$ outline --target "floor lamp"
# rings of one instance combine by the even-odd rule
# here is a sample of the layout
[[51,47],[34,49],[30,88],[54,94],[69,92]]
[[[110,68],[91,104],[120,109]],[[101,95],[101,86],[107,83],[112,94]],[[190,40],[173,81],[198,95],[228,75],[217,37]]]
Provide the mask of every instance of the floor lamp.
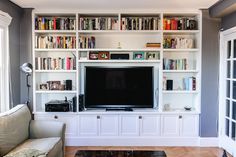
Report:
[[25,63],[20,66],[21,71],[25,73],[26,77],[27,92],[27,99],[26,103],[29,107],[30,100],[29,99],[29,90],[31,86],[29,83],[29,76],[31,76],[32,70],[33,69],[32,64],[28,63]]

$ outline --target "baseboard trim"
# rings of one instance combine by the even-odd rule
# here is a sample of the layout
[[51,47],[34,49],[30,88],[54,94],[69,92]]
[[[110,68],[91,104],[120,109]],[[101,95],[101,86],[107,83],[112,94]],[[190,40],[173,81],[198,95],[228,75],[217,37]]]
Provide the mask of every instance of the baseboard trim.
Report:
[[105,137],[101,138],[87,138],[77,137],[75,138],[66,138],[66,145],[69,146],[198,146],[199,144],[199,137],[187,138],[183,137],[179,138],[173,137],[163,137],[155,138],[151,137],[141,138],[132,138],[128,137],[116,138]]
[[199,141],[199,146],[204,147],[219,147],[219,138],[217,137],[210,137],[206,138],[200,138]]

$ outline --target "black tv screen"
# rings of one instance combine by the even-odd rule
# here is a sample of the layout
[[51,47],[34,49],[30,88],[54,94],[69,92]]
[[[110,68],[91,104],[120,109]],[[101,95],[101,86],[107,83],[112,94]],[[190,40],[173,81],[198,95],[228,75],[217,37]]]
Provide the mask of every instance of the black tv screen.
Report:
[[115,68],[93,67],[86,67],[85,84],[85,108],[106,108],[113,107],[111,108],[121,107],[144,108],[153,108],[153,67],[135,67]]

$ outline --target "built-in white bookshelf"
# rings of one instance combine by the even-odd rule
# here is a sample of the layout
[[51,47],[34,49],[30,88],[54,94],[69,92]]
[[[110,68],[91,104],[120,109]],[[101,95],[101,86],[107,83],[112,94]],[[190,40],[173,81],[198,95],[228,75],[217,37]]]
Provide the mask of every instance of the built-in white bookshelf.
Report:
[[[66,136],[69,137],[69,145],[77,145],[80,137],[86,138],[102,136],[111,136],[117,138],[121,136],[126,135],[120,127],[131,124],[125,124],[127,118],[129,122],[132,121],[135,126],[129,130],[134,130],[133,138],[141,136],[146,137],[151,136],[155,138],[168,136],[177,130],[173,136],[178,137],[184,136],[189,137],[198,137],[198,124],[201,102],[201,35],[201,13],[197,11],[191,12],[139,12],[112,12],[108,13],[104,12],[93,13],[87,12],[66,12],[62,13],[42,12],[35,11],[32,18],[33,22],[32,32],[33,46],[33,110],[36,120],[59,120],[65,122],[67,126]],[[79,112],[79,95],[84,93],[85,66],[150,66],[154,67],[155,73],[153,86],[158,87],[155,92],[155,106],[151,109],[139,109],[132,112],[108,112],[96,109]],[[68,112],[57,113],[51,112],[45,112],[45,103],[54,100],[64,100],[66,96],[67,100],[72,100],[75,96],[77,101],[76,110],[72,109]],[[122,60],[110,59],[112,54],[127,54],[130,59]],[[60,82],[60,88],[48,89],[48,81],[53,81]],[[72,89],[65,91],[64,84],[64,80],[72,80]],[[167,89],[166,80],[171,80],[172,84],[171,89]],[[100,53],[105,53],[108,58],[99,58]],[[39,20],[41,22],[48,23],[43,26],[39,27]],[[141,58],[134,57],[136,53],[141,54]],[[186,106],[191,107],[191,111],[184,110]],[[115,128],[113,133],[111,129],[106,132],[106,128],[110,128]],[[143,21],[153,24],[146,25]],[[141,127],[149,125],[148,129]],[[187,128],[192,128],[192,130],[183,130]],[[103,24],[99,23],[100,20],[105,22]],[[186,82],[190,81],[187,88]],[[177,23],[182,21],[182,25]]]

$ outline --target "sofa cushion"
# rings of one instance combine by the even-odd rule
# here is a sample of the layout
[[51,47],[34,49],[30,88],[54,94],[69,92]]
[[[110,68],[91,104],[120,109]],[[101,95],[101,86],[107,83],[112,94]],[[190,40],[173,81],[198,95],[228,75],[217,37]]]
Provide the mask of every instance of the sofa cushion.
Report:
[[27,105],[19,105],[4,113],[0,114],[0,156],[2,156],[6,154],[18,145],[22,143],[27,139],[29,138],[29,123],[31,119],[31,115]]
[[29,139],[25,141],[25,142],[18,146],[14,149],[8,154],[6,155],[11,156],[11,154],[16,154],[16,153],[21,151],[24,150],[24,151],[28,149],[29,150],[38,150],[41,154],[41,152],[45,153],[47,157],[56,157],[61,152],[62,148],[62,142],[60,138],[58,137],[52,137],[54,138],[49,138],[33,139]]

